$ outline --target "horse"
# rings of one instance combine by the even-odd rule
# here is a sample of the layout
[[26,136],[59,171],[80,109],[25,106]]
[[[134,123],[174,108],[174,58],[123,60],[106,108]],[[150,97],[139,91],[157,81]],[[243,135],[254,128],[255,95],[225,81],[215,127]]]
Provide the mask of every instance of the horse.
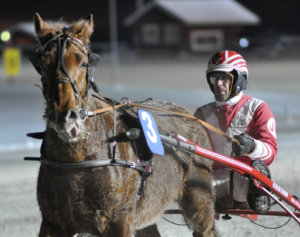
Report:
[[[141,129],[136,107],[128,105],[118,109],[114,100],[102,96],[91,76],[92,67],[98,59],[91,51],[89,45],[94,25],[92,15],[69,24],[44,21],[37,12],[33,21],[39,46],[31,58],[32,63],[41,75],[41,87],[45,103],[45,114],[46,130],[42,133],[41,160],[37,184],[37,198],[42,218],[39,234],[40,237],[73,236],[79,233],[88,233],[94,236],[131,237],[148,226],[154,225],[157,218],[162,215],[170,203],[177,202],[187,225],[193,232],[194,237],[210,237],[216,235],[214,224],[214,198],[211,169],[212,161],[177,149],[164,143],[165,154],[162,156],[154,154],[149,150],[143,133],[131,139],[128,133],[131,129]],[[174,131],[207,149],[211,147],[205,128],[197,122],[188,118],[152,110],[160,135]],[[188,113],[186,109],[171,102],[154,100],[144,100],[140,104],[175,112]],[[104,108],[105,112],[93,116],[89,112]]]

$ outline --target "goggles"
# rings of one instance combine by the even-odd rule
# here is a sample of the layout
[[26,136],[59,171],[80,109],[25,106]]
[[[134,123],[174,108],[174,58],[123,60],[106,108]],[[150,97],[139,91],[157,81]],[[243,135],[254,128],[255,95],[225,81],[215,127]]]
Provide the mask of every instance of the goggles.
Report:
[[207,74],[207,77],[211,84],[215,84],[216,82],[220,80],[222,81],[229,80],[232,84],[234,77],[231,73],[225,72],[212,72]]

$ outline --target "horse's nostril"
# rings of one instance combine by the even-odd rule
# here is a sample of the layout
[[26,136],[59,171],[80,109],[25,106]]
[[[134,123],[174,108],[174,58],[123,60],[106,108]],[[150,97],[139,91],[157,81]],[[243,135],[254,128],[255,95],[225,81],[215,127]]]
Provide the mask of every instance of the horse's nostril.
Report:
[[70,119],[74,119],[74,120],[78,119],[78,113],[76,111],[72,110],[70,110],[66,118],[67,120]]

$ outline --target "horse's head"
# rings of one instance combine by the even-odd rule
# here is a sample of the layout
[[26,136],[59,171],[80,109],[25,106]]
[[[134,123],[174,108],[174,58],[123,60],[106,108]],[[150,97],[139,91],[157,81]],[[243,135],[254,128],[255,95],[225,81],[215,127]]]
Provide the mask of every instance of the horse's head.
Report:
[[31,59],[35,67],[42,76],[42,80],[43,94],[47,104],[45,116],[47,121],[48,126],[55,130],[61,139],[70,142],[75,142],[81,137],[84,131],[84,121],[86,117],[87,95],[89,87],[93,82],[89,74],[90,68],[94,61],[98,60],[97,56],[91,53],[88,47],[89,39],[93,31],[93,16],[91,15],[85,19],[80,20],[67,27],[60,24],[51,25],[43,21],[39,14],[36,13],[34,19],[35,30],[40,46]]

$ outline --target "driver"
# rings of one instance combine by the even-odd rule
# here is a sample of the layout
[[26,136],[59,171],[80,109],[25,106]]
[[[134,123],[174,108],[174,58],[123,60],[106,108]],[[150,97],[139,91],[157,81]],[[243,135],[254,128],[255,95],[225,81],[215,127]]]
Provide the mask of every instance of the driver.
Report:
[[[206,72],[206,76],[209,86],[215,97],[215,101],[199,108],[195,111],[195,116],[207,122],[220,129],[228,135],[237,139],[239,143],[228,141],[228,139],[208,130],[207,131],[214,151],[223,155],[235,158],[240,161],[251,165],[270,178],[270,172],[268,167],[273,161],[277,153],[277,143],[275,127],[275,119],[269,107],[264,101],[245,95],[244,90],[246,90],[248,79],[248,68],[245,59],[239,54],[233,51],[225,50],[214,54],[209,61]],[[249,184],[248,178],[223,166],[216,162],[213,166],[214,188],[216,196],[216,206],[227,208],[249,208],[249,206],[254,210],[261,213],[268,211],[270,207],[270,198]]]

